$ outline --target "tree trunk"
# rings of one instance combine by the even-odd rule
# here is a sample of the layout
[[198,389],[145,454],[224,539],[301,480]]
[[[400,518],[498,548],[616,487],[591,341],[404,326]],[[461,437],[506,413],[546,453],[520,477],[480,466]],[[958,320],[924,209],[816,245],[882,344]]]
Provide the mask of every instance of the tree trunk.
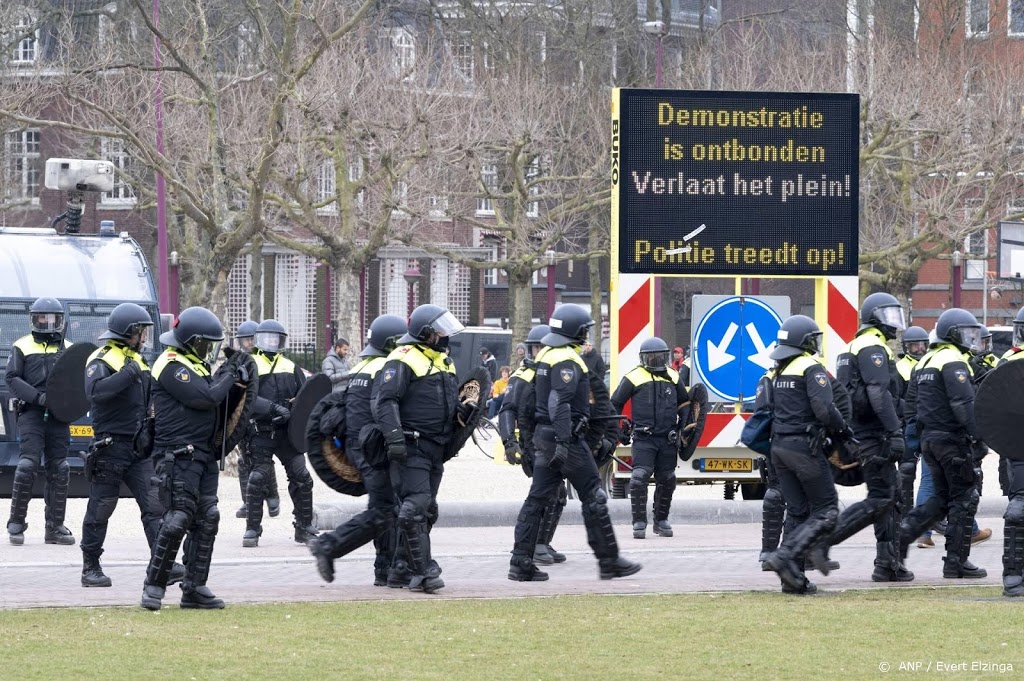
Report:
[[[593,255],[588,259],[589,273],[589,283],[591,295],[591,315],[595,322],[595,330],[593,334],[593,342],[600,352],[601,347],[602,311],[602,295],[603,291],[600,268],[602,256]],[[589,231],[589,237],[588,250],[593,253],[601,247],[602,228],[597,225],[592,225]],[[614,313],[609,309],[609,315]]]
[[258,236],[253,240],[250,252],[251,257],[250,270],[250,285],[249,320],[262,320],[263,302],[263,265],[262,251],[263,239]]
[[524,342],[532,325],[532,272],[525,268],[509,271],[509,296],[511,303],[510,312],[513,316],[510,320],[510,325],[513,331],[513,343]]
[[336,337],[344,337],[349,341],[351,350],[350,357],[361,351],[366,334],[363,328],[363,320],[361,316],[360,299],[360,277],[363,267],[358,264],[348,264],[339,262],[331,266],[338,283],[338,292],[337,297],[338,315],[337,319],[339,327],[336,331]]

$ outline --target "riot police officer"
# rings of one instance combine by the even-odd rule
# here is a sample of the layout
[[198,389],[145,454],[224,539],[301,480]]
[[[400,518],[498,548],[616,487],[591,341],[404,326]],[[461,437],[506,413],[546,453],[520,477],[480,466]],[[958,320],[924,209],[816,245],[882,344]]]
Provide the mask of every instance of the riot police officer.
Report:
[[969,561],[974,517],[980,499],[979,478],[981,450],[976,446],[978,442],[974,413],[975,388],[971,379],[971,370],[964,356],[980,340],[981,326],[971,312],[958,308],[943,311],[936,323],[936,342],[915,368],[910,398],[915,404],[922,452],[932,474],[934,494],[921,505],[915,507],[903,521],[901,527],[901,549],[904,555],[910,542],[942,517],[948,517],[943,574],[944,578],[984,578],[988,573]]
[[[767,559],[779,546],[786,514],[786,504],[777,472],[771,461],[770,450],[761,463],[761,471],[766,489],[762,504],[762,548],[758,558],[763,570],[770,570],[763,564]],[[776,365],[767,371],[757,384],[753,408],[755,412],[771,409],[772,385],[778,369]]]
[[333,561],[364,545],[371,540],[375,542],[376,556],[374,568],[376,586],[387,586],[389,567],[396,548],[394,526],[396,515],[395,494],[390,480],[387,457],[379,458],[379,452],[363,452],[359,436],[363,428],[374,423],[371,405],[377,390],[377,378],[398,341],[409,330],[405,320],[395,315],[382,315],[370,324],[368,343],[360,354],[360,361],[351,369],[343,403],[337,407],[345,410],[344,430],[336,436],[343,441],[346,457],[358,468],[368,495],[367,510],[356,515],[332,532],[323,533],[309,543],[310,550],[316,559],[319,572],[325,581],[332,582],[334,577]]
[[859,442],[857,452],[868,493],[866,499],[846,508],[839,518],[836,529],[826,543],[835,545],[852,536],[870,524],[874,524],[876,551],[872,581],[913,581],[913,573],[904,567],[899,551],[899,516],[896,463],[903,459],[905,452],[904,431],[899,413],[900,379],[893,353],[886,343],[906,328],[903,307],[895,297],[880,291],[865,297],[860,310],[860,330],[837,360],[837,377],[850,395],[853,406],[852,428]]
[[[246,518],[246,496],[249,476],[252,470],[251,460],[248,453],[249,447],[248,438],[244,438],[239,445],[238,472],[242,504],[236,511],[235,518]],[[255,336],[258,325],[255,321],[246,320],[239,325],[235,335],[238,345],[237,350],[248,353],[253,351],[255,343]],[[269,473],[268,487],[270,494],[266,500],[270,517],[277,517],[280,513],[280,501],[275,468],[272,466],[267,469]]]
[[672,497],[676,486],[676,468],[677,450],[676,435],[678,410],[688,399],[687,388],[676,371],[668,367],[670,349],[662,338],[653,337],[643,341],[639,349],[640,365],[626,373],[611,398],[616,413],[621,413],[627,401],[631,400],[633,428],[632,449],[632,470],[629,491],[632,504],[633,536],[642,540],[646,533],[648,485],[653,474],[655,481],[653,509],[654,533],[666,537],[674,536],[668,520]]
[[41,464],[45,467],[45,524],[44,541],[48,544],[74,545],[75,540],[71,532],[64,526],[70,470],[66,459],[70,442],[70,425],[57,420],[47,408],[47,380],[58,358],[71,343],[64,338],[66,316],[62,304],[54,298],[41,297],[30,306],[31,332],[14,342],[6,368],[5,381],[19,405],[17,421],[20,440],[20,456],[14,475],[10,515],[7,525],[10,543],[16,545],[24,544],[24,533],[28,526],[26,516],[36,474]]
[[[788,514],[787,531],[779,548],[768,556],[762,566],[780,575],[783,592],[801,594],[816,592],[816,586],[807,579],[804,573],[805,558],[813,546],[835,528],[838,515],[838,499],[829,463],[821,447],[826,434],[848,440],[853,435],[837,407],[828,374],[819,357],[822,333],[812,318],[796,315],[787,319],[780,328],[776,347],[769,356],[779,363],[769,397],[774,415],[770,456],[778,475]],[[825,575],[828,571],[827,565],[818,565]]]
[[599,562],[599,575],[602,580],[628,576],[640,571],[641,565],[621,557],[607,506],[607,495],[601,488],[596,462],[583,437],[590,411],[589,399],[590,389],[586,366],[579,354],[594,322],[587,310],[578,305],[564,304],[554,311],[549,321],[551,332],[541,340],[545,348],[537,359],[535,383],[536,397],[536,429],[534,435],[536,454],[531,488],[518,516],[508,578],[514,581],[545,581],[549,576],[538,569],[532,559],[544,509],[555,495],[558,487],[567,477],[579,495],[589,543]]
[[[132,493],[140,509],[144,533],[151,551],[155,544],[165,510],[151,481],[155,474],[149,452],[136,452],[136,436],[146,417],[151,389],[149,368],[141,352],[153,323],[149,313],[138,304],[124,303],[115,307],[107,318],[107,330],[98,338],[107,342],[89,357],[86,368],[85,383],[94,429],[94,438],[86,468],[90,483],[88,503],[82,530],[81,546],[84,563],[81,582],[84,587],[110,587],[113,581],[102,571],[100,562],[109,519],[118,504],[120,486],[123,482]],[[186,573],[183,566],[175,564],[167,583],[180,582]]]
[[291,415],[289,407],[305,380],[302,370],[283,354],[287,339],[287,333],[283,325],[271,318],[258,324],[252,356],[259,371],[258,398],[255,405],[248,451],[252,466],[246,492],[246,528],[242,543],[243,547],[256,547],[262,532],[263,503],[271,494],[271,471],[275,454],[284,467],[288,481],[288,491],[293,503],[295,541],[304,544],[316,536],[318,531],[313,527],[313,480],[305,464],[304,454],[293,447],[287,436],[287,427]]
[[428,522],[430,508],[436,497],[443,473],[444,452],[454,433],[457,414],[464,408],[459,402],[455,367],[446,352],[450,338],[465,328],[446,308],[428,304],[417,307],[410,316],[407,333],[399,339],[397,348],[389,354],[377,380],[378,392],[373,407],[374,418],[384,436],[391,480],[399,502],[398,523],[399,551],[411,561],[408,587],[412,590],[432,593],[444,587],[440,568],[431,556]]
[[220,609],[225,605],[206,585],[220,516],[217,504],[218,468],[214,440],[220,411],[234,383],[253,380],[242,363],[244,353],[236,353],[212,376],[210,370],[218,355],[224,338],[222,324],[211,311],[200,307],[191,307],[182,311],[172,329],[161,335],[160,340],[167,348],[156,360],[151,372],[153,382],[152,397],[155,415],[154,448],[163,503],[167,509],[148,568],[140,606],[150,610],[160,610],[177,549],[188,533],[184,554],[187,572],[182,585],[181,608]]
[[[1004,494],[1009,499],[1004,515],[1003,580],[1003,595],[1009,597],[1024,597],[1024,458],[1010,458],[1018,452],[1000,452],[1000,476]],[[999,364],[1024,359],[1024,306],[1018,312],[1013,322],[1012,346],[1000,359]]]
[[[535,426],[536,396],[534,382],[537,358],[542,348],[541,341],[550,331],[550,326],[543,324],[532,328],[526,339],[527,352],[522,365],[510,378],[506,395],[498,415],[498,428],[504,446],[506,461],[512,465],[521,465],[526,477],[532,477],[536,452],[533,442]],[[566,556],[551,547],[551,542],[567,501],[567,490],[564,482],[559,485],[555,495],[543,512],[533,557],[534,564],[545,565],[566,562]]]
[[909,511],[914,505],[914,484],[920,451],[916,420],[907,410],[906,399],[914,368],[927,351],[930,342],[928,332],[918,326],[910,326],[904,331],[901,343],[903,351],[896,365],[899,378],[900,414],[904,425],[905,443],[905,450],[898,467],[902,509]]
[[999,360],[993,352],[993,334],[986,326],[981,325],[981,337],[977,346],[970,349],[969,362],[973,372],[975,385],[980,385],[989,372],[993,370],[998,364]]

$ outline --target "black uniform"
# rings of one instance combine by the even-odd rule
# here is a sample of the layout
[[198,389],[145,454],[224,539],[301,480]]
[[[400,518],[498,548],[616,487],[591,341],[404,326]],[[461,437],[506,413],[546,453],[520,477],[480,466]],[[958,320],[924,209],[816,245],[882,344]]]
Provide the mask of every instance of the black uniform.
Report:
[[835,398],[827,371],[818,358],[807,352],[790,359],[780,361],[770,394],[774,418],[770,457],[778,475],[788,514],[786,535],[779,549],[765,561],[766,566],[780,574],[786,589],[801,593],[811,588],[803,572],[805,556],[813,546],[835,528],[838,515],[838,499],[831,470],[821,446],[825,431],[835,434],[845,432],[847,426],[835,403]]
[[[764,562],[772,552],[777,549],[782,535],[786,506],[779,479],[770,455],[767,455],[762,463],[762,469],[766,489],[762,506],[762,547],[758,561]],[[754,411],[770,408],[772,401],[772,385],[777,371],[773,367],[758,382],[755,394]]]
[[[525,359],[522,366],[510,377],[507,392],[498,416],[499,420],[498,428],[507,453],[511,443],[515,442],[521,454],[521,463],[524,473],[532,478],[536,451],[533,440],[535,430],[536,392],[534,381],[536,374],[536,360]],[[551,543],[567,501],[567,489],[564,481],[558,487],[555,494],[543,511],[533,559],[537,564],[549,564],[566,561],[565,555],[551,548]]]
[[539,581],[547,578],[546,574],[539,572],[532,560],[544,509],[556,494],[559,487],[567,477],[579,495],[589,543],[599,561],[601,578],[607,579],[634,573],[641,567],[620,557],[617,543],[607,507],[607,496],[601,488],[597,466],[586,442],[581,436],[590,412],[589,396],[590,389],[586,365],[575,349],[565,346],[545,348],[537,358],[535,383],[537,428],[534,434],[536,457],[531,488],[518,516],[509,578],[520,581]]
[[[1024,457],[1008,458],[1018,452],[1000,452],[1000,468],[1005,480],[1003,485],[1004,493],[1008,498],[1007,508],[1004,514],[1003,583],[1005,596],[1016,597],[1024,596]],[[1024,359],[1024,349],[1015,346],[1005,353],[1000,363]]]
[[905,450],[901,420],[898,411],[900,400],[900,378],[893,353],[886,344],[884,334],[876,328],[870,327],[861,331],[840,356],[837,363],[837,377],[851,396],[853,408],[852,428],[859,443],[857,453],[868,492],[865,500],[847,507],[841,515],[834,533],[827,539],[830,545],[839,544],[873,522],[876,541],[875,568],[871,578],[875,581],[911,581],[914,575],[902,565],[899,550],[899,529],[900,507],[897,503],[898,498],[896,462],[900,461]]
[[373,404],[373,415],[386,440],[404,437],[406,460],[390,460],[389,474],[400,506],[398,514],[399,544],[394,567],[396,573],[403,573],[403,554],[411,563],[410,589],[434,591],[444,586],[439,577],[441,569],[431,557],[428,526],[443,474],[444,452],[454,433],[458,399],[458,388],[454,365],[444,352],[419,343],[401,345],[391,352],[376,381],[378,388],[377,397]]
[[905,450],[902,458],[898,463],[898,478],[901,510],[909,512],[914,505],[914,484],[917,473],[917,463],[920,457],[920,441],[917,431],[916,414],[911,411],[907,404],[907,399],[910,386],[913,379],[913,373],[919,361],[908,354],[903,354],[896,364],[897,371],[899,378],[900,414],[903,425],[905,446]]
[[59,421],[45,408],[47,379],[60,354],[72,344],[65,340],[55,340],[49,335],[32,333],[15,341],[6,368],[5,381],[12,394],[21,404],[17,420],[20,443],[20,457],[15,471],[11,500],[11,512],[7,528],[13,544],[23,543],[23,533],[27,528],[26,515],[37,471],[42,463],[45,470],[46,482],[44,490],[46,535],[46,543],[75,544],[72,534],[64,525],[70,469],[66,459],[70,443],[70,425]]
[[[220,516],[217,504],[218,468],[213,439],[217,425],[218,414],[236,377],[226,364],[215,376],[211,376],[209,367],[199,359],[181,350],[170,348],[160,355],[152,369],[152,397],[155,413],[154,449],[163,505],[167,508],[146,574],[146,586],[159,589],[161,599],[178,549],[183,539],[188,534],[184,552],[187,572],[183,585],[183,604],[190,593],[204,587],[208,577]],[[190,454],[186,450],[187,445],[194,449]]]
[[633,424],[632,453],[632,469],[629,494],[631,499],[634,537],[640,538],[644,536],[647,520],[646,509],[649,483],[653,474],[655,481],[653,509],[654,529],[656,533],[672,536],[672,529],[666,525],[676,484],[677,438],[678,412],[680,405],[688,400],[687,388],[676,371],[667,367],[661,371],[652,371],[644,366],[638,366],[625,374],[610,399],[616,413],[622,413],[626,403],[630,400]]
[[388,571],[395,549],[394,527],[397,507],[384,452],[372,452],[365,457],[359,437],[363,428],[374,423],[371,405],[376,396],[379,375],[387,360],[385,356],[374,356],[362,359],[352,368],[345,392],[344,404],[337,407],[345,409],[345,428],[339,439],[343,438],[345,455],[358,468],[368,495],[368,509],[354,516],[334,531],[320,534],[317,541],[331,559],[343,556],[371,541],[375,542],[376,556],[374,567],[375,585],[382,586],[388,584]]
[[259,377],[258,396],[254,408],[247,453],[251,468],[246,493],[246,539],[260,536],[262,532],[263,504],[272,494],[274,455],[280,460],[286,472],[289,494],[292,500],[296,541],[304,541],[314,533],[311,528],[313,520],[312,497],[313,481],[306,467],[304,455],[293,447],[287,436],[288,420],[280,416],[281,410],[291,404],[305,380],[302,370],[280,353],[269,354],[257,349],[250,353],[258,368]]
[[[143,357],[120,342],[111,340],[91,355],[86,366],[85,386],[94,426],[94,450],[87,468],[90,475],[89,499],[83,524],[81,546],[86,562],[97,561],[101,554],[109,520],[118,503],[120,486],[122,481],[132,493],[140,509],[143,529],[151,550],[155,544],[165,510],[151,481],[155,474],[152,460],[136,453],[133,441],[145,416],[150,392],[150,373]],[[108,438],[110,442],[105,446],[97,445]]]
[[980,462],[975,460],[972,443],[978,441],[973,408],[975,391],[969,366],[960,350],[947,342],[932,347],[916,367],[912,387],[923,456],[932,473],[935,493],[924,504],[915,507],[903,521],[901,527],[904,552],[909,543],[937,521],[948,516],[943,575],[952,578],[971,576],[979,570],[969,562],[974,517],[980,498]]

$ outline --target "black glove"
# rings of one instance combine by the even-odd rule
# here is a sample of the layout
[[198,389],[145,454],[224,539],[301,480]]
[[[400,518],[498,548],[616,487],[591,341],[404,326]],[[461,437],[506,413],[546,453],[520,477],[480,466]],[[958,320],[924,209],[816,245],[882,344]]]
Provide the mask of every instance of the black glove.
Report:
[[141,368],[136,362],[129,358],[128,358],[122,368],[121,371],[130,376],[132,382],[137,383],[141,381]]
[[290,410],[282,405],[274,403],[271,407],[271,412],[272,416],[271,423],[274,425],[282,425],[288,422],[291,415]]
[[505,458],[507,463],[511,465],[518,465],[522,463],[522,451],[517,441],[513,438],[504,443]]
[[980,464],[985,457],[989,452],[987,445],[975,438],[969,438],[968,442],[973,460],[976,464]]
[[36,403],[39,407],[46,408],[46,392],[38,392],[36,399]]
[[236,366],[234,374],[237,382],[246,385],[250,382],[251,378],[249,370],[245,365],[240,363]]
[[457,406],[456,415],[456,422],[461,428],[467,425],[474,413],[477,408],[476,405],[466,402],[459,402]]
[[619,442],[623,445],[630,445],[633,428],[633,423],[628,419],[622,419],[619,426],[619,432],[618,436]]
[[606,464],[611,461],[617,447],[618,441],[603,437],[594,452],[595,460],[598,468],[602,467]]
[[557,442],[552,456],[550,462],[550,466],[552,470],[558,470],[567,462],[569,454],[569,449],[567,444],[562,442]]
[[404,465],[407,460],[407,448],[404,435],[401,431],[396,430],[386,434],[385,439],[387,450],[387,456],[390,462]]
[[845,424],[843,430],[839,434],[839,438],[844,442],[848,442],[857,443],[853,429],[847,424]]
[[890,462],[897,462],[903,459],[906,450],[904,435],[901,428],[888,434],[886,438],[889,450],[889,458]]

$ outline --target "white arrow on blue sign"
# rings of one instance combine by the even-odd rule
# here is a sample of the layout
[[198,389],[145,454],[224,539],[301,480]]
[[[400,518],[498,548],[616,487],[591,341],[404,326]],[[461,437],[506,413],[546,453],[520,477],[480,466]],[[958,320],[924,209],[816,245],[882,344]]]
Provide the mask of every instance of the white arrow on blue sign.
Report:
[[[735,296],[720,299],[702,316],[695,330],[693,341],[692,362],[698,378],[719,401],[737,401],[753,399],[758,381],[773,364],[770,354],[774,348],[777,334],[783,320],[777,308],[762,299],[748,296]],[[788,298],[771,296],[773,299],[784,298],[784,315],[788,316]],[[695,298],[708,298],[712,296],[695,296],[694,308],[698,307]]]

